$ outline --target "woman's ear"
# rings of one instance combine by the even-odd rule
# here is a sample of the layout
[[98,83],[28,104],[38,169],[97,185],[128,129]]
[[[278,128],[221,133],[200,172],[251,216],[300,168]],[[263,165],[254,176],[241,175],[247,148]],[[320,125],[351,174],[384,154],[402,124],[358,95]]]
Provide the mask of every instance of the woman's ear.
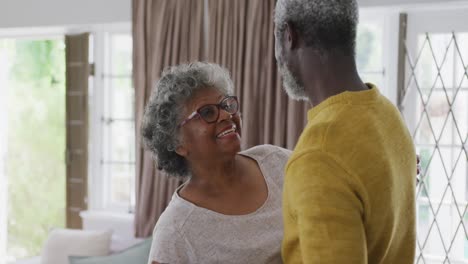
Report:
[[180,144],[176,147],[175,151],[177,154],[183,157],[187,157],[188,153],[188,150],[181,144]]
[[177,154],[185,158],[188,154],[188,150],[185,143],[185,140],[184,140],[182,135],[179,135],[177,146],[176,145],[175,151]]

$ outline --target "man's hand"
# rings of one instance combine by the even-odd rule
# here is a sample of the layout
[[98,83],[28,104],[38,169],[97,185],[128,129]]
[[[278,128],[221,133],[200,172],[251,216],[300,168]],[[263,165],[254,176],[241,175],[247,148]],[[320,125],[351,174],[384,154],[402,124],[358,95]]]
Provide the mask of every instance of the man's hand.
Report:
[[420,156],[421,155],[417,155],[417,174],[416,176],[417,182],[415,183],[419,184],[420,181],[419,176],[419,175],[421,171]]

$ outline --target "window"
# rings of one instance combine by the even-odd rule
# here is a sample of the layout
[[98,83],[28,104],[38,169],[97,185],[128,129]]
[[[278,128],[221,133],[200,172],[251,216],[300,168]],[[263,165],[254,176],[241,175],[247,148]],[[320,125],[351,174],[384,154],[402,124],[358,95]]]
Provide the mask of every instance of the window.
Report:
[[370,15],[362,14],[358,28],[356,46],[356,61],[359,73],[363,81],[375,84],[380,89],[384,89],[384,83],[385,71],[382,53],[383,41],[383,28],[384,20],[383,16]]
[[0,262],[4,263],[31,256],[38,255],[50,229],[54,227],[65,227],[65,184],[66,180],[65,151],[66,126],[65,121],[65,44],[62,36],[50,36],[41,38],[16,38],[0,39]]
[[405,80],[401,98],[397,101],[396,93],[398,56],[398,42],[399,28],[397,15],[393,12],[384,12],[380,14],[361,12],[361,19],[358,30],[357,45],[357,66],[363,80],[373,82],[381,88],[383,93],[399,106],[415,142],[416,150],[421,157],[422,181],[417,189],[417,248],[416,263],[468,263],[468,152],[468,48],[468,27],[465,10],[409,11],[407,29],[406,53],[403,61],[406,65]]
[[120,31],[95,32],[93,42],[95,54],[94,59],[95,70],[91,102],[92,121],[91,136],[91,156],[90,164],[91,168],[90,193],[91,202],[90,209],[100,209],[124,212],[132,212],[134,205],[135,155],[134,95],[132,83],[132,38],[130,32]]
[[437,14],[430,12],[409,13],[406,45],[407,49],[405,56],[406,64],[405,85],[402,91],[404,95],[399,104],[415,143],[416,149],[421,157],[421,181],[417,189],[417,209],[418,219],[416,263],[468,263],[468,235],[467,228],[468,212],[468,166],[467,162],[468,116],[468,31],[465,14],[454,11],[438,11]]
[[379,89],[382,94],[395,104],[397,104],[398,68],[398,48],[399,26],[399,13],[389,11],[385,9],[379,10],[362,8],[360,12],[356,44],[356,62],[359,74],[364,82],[369,82],[375,84]]

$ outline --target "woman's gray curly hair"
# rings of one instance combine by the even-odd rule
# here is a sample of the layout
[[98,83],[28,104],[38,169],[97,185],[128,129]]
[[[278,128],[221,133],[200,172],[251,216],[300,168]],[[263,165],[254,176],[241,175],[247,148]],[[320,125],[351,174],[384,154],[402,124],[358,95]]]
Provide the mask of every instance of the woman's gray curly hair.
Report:
[[219,90],[222,94],[229,95],[233,95],[233,83],[227,70],[216,64],[204,62],[195,62],[188,64],[182,64],[177,66],[173,66],[163,71],[162,75],[151,95],[150,99],[146,106],[141,126],[143,143],[157,158],[158,166],[170,175],[180,177],[186,177],[190,175],[189,169],[186,160],[175,152],[175,150],[179,144],[179,125],[186,116],[180,116],[183,112],[186,103],[194,94],[198,90],[205,88],[214,88]]
[[339,52],[345,55],[355,55],[355,42],[358,19],[358,8],[356,0],[278,0],[276,4],[274,21],[276,28],[275,32],[276,40],[282,41],[283,35],[287,22],[293,24],[304,39],[307,45],[315,48],[322,53]]

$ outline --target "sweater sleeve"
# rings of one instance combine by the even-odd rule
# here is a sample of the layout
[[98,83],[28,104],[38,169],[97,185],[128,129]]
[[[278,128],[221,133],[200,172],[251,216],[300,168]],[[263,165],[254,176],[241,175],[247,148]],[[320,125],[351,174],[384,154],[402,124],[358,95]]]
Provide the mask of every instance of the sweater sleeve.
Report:
[[[287,241],[289,233],[294,233],[298,238],[300,257],[303,263],[353,263],[358,264],[367,263],[367,253],[365,232],[363,220],[364,216],[364,206],[356,184],[351,176],[336,162],[326,154],[319,152],[313,152],[294,157],[289,164],[286,171],[285,188],[285,241]],[[288,262],[288,254],[297,256],[297,252],[290,252],[283,246],[284,261]]]

